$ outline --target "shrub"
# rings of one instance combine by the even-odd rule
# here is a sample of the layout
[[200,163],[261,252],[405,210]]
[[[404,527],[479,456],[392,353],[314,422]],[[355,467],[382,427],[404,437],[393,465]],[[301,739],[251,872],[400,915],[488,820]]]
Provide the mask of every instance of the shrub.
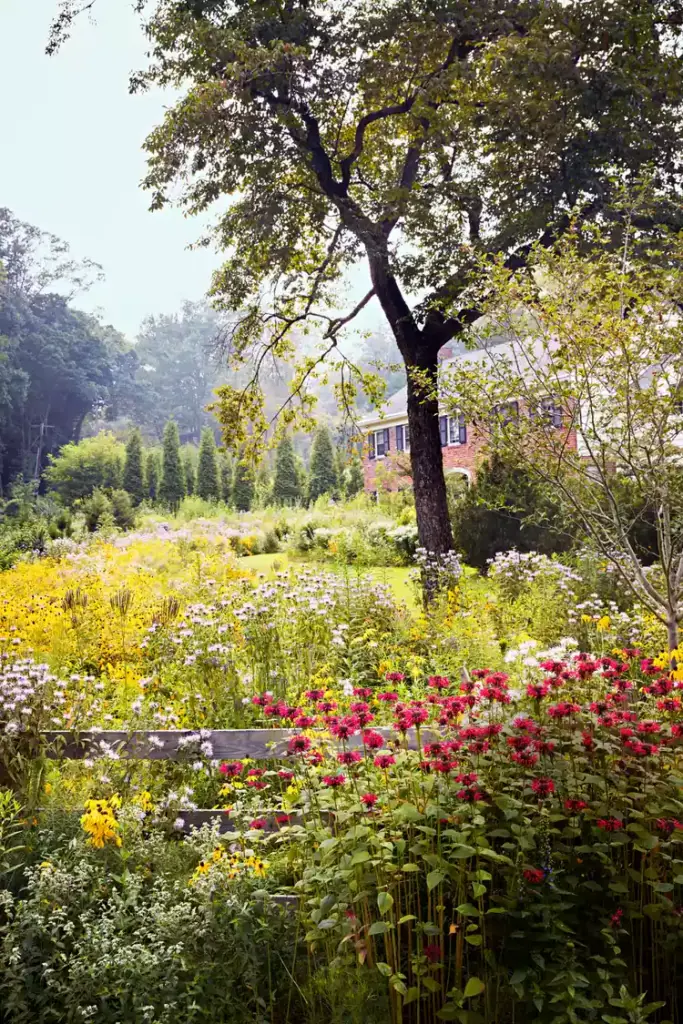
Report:
[[197,484],[196,488],[198,496],[206,500],[218,500],[220,496],[220,485],[215,441],[213,431],[207,427],[202,430],[197,472]]
[[135,525],[136,518],[131,496],[126,490],[120,489],[112,491],[111,498],[112,513],[116,526],[123,530],[132,529]]
[[195,493],[196,476],[193,453],[190,447],[186,447],[182,454],[182,459],[183,473],[185,485],[185,491],[186,495],[191,496]]
[[138,505],[143,501],[145,494],[142,441],[139,429],[134,428],[130,435],[126,445],[122,485],[124,489],[130,496],[134,505]]
[[483,570],[498,552],[516,549],[521,552],[534,551],[544,554],[566,551],[571,545],[572,539],[561,516],[559,507],[542,487],[524,470],[504,461],[497,455],[479,468],[476,483],[467,490],[455,507],[453,521],[454,543],[467,564]]
[[110,490],[121,486],[124,448],[110,433],[104,432],[92,437],[86,438],[77,443],[72,442],[62,447],[57,456],[51,456],[51,461],[44,474],[46,481],[65,504],[71,506],[77,501],[89,497],[96,489]]
[[105,492],[99,489],[93,491],[92,495],[84,500],[81,506],[84,516],[86,527],[89,532],[94,532],[105,526],[113,525],[114,519],[112,502]]

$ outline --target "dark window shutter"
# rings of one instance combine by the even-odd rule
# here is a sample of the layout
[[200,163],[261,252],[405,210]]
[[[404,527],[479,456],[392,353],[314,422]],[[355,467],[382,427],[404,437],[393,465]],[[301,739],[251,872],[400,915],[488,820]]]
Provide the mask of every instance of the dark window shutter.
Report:
[[552,418],[553,426],[557,428],[562,428],[563,422],[562,407],[555,403],[553,405]]
[[464,414],[460,414],[458,419],[459,429],[459,443],[464,445],[467,441],[467,429]]
[[375,435],[372,431],[368,436],[369,458],[374,459],[376,455],[375,446]]
[[439,427],[441,444],[442,448],[448,444],[448,416],[440,416],[439,419]]
[[385,429],[384,432],[385,449],[385,453],[388,453],[390,449],[390,433],[389,429]]
[[404,451],[404,433],[403,426],[400,425],[395,427],[396,433],[396,447],[397,451]]

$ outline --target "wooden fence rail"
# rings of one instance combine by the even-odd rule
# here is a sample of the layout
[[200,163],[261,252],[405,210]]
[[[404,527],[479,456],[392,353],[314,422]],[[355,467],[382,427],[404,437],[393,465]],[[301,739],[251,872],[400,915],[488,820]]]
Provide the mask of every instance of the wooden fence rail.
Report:
[[[138,759],[184,761],[192,762],[202,756],[217,760],[239,760],[247,758],[257,761],[271,760],[289,762],[295,759],[288,752],[288,741],[300,731],[292,729],[253,728],[226,730],[139,730],[128,732],[119,730],[55,731],[44,733],[46,757],[53,759],[78,760],[88,758],[112,757],[116,759]],[[218,809],[197,809],[177,812],[183,823],[180,832],[187,832],[208,822],[217,821],[221,832],[235,831],[236,827],[226,812]],[[387,743],[399,741],[398,734],[390,728],[380,727],[372,731],[381,733]],[[417,749],[417,736],[412,728],[405,737],[410,749]],[[357,748],[362,747],[362,736],[356,735],[346,741],[346,747]],[[275,831],[278,827],[272,814],[264,814],[268,822],[265,831]],[[423,730],[422,743],[429,742],[436,738],[434,734]],[[296,823],[299,819],[293,814],[291,823]]]

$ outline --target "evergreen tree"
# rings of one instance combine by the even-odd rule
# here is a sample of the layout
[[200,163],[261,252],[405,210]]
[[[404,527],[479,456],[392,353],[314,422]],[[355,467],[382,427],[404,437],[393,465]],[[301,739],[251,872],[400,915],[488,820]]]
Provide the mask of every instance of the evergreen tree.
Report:
[[291,505],[301,502],[303,495],[292,442],[290,436],[284,436],[278,446],[276,456],[275,476],[272,493],[274,504]]
[[345,497],[350,498],[363,491],[365,485],[363,469],[361,460],[357,457],[353,457],[345,472]]
[[186,494],[190,495],[194,494],[196,489],[195,485],[196,479],[195,470],[192,451],[186,447],[182,457]]
[[158,453],[154,451],[150,451],[147,456],[145,467],[145,484],[146,494],[152,502],[156,502],[159,496],[159,485],[161,473]]
[[220,494],[217,456],[214,435],[212,429],[207,427],[202,430],[197,473],[197,495],[206,500],[217,500]]
[[230,504],[232,496],[232,483],[233,471],[231,462],[226,453],[222,453],[220,459],[220,496],[222,501],[226,504]]
[[177,423],[173,420],[169,420],[164,428],[162,458],[162,472],[159,490],[159,498],[166,505],[170,507],[172,511],[176,511],[185,494],[185,482],[183,468],[181,461],[179,435]]
[[308,486],[308,502],[313,502],[321,495],[336,495],[338,490],[338,480],[335,459],[335,454],[329,432],[326,427],[320,427],[317,431],[314,438],[311,455]]
[[252,504],[254,498],[255,488],[255,482],[252,467],[240,458],[235,463],[232,486],[231,499],[231,504],[239,511],[248,511]]
[[143,470],[143,456],[141,435],[138,429],[134,428],[126,444],[124,469],[123,474],[123,488],[130,496],[134,505],[140,504],[145,496]]

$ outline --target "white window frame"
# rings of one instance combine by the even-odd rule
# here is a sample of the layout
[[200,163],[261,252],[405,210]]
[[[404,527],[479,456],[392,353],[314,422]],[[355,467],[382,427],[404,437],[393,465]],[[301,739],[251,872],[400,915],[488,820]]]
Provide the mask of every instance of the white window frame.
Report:
[[398,448],[398,441],[396,441],[396,450],[399,451],[410,452],[410,442],[409,425],[407,421],[406,422],[397,424],[395,429],[401,428],[403,432],[403,448]]
[[[373,437],[374,443],[374,453],[369,457],[376,459],[385,459],[391,448],[390,444],[385,447],[388,430],[387,428],[382,428],[380,429],[376,429],[369,432]],[[380,443],[384,450],[380,454],[379,449]]]

